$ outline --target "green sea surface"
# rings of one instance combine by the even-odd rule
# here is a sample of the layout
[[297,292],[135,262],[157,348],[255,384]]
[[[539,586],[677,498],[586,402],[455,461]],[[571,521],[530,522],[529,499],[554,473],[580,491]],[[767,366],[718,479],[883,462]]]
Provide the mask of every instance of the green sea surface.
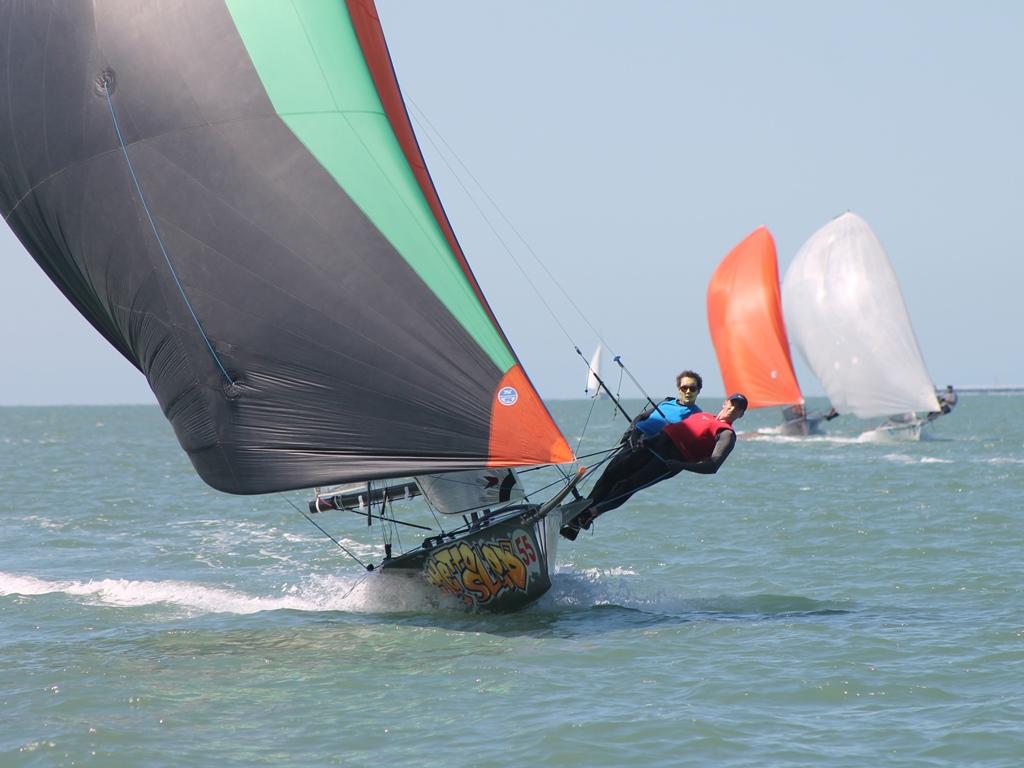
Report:
[[[227,496],[202,485],[156,407],[0,408],[0,766],[286,766],[396,764],[419,766],[1020,766],[1024,760],[1024,395],[966,394],[921,442],[880,442],[862,434],[875,424],[843,416],[817,438],[783,438],[776,409],[753,412],[738,424],[741,440],[717,476],[682,475],[642,492],[572,543],[561,541],[552,589],[538,603],[515,615],[477,615],[436,608],[427,595],[404,591],[363,571],[298,513],[310,495]],[[550,407],[573,445],[594,464],[625,428],[607,401],[562,401]],[[317,521],[361,558],[380,559],[380,531],[354,515],[336,512]],[[524,475],[527,485],[545,483],[540,471]]]

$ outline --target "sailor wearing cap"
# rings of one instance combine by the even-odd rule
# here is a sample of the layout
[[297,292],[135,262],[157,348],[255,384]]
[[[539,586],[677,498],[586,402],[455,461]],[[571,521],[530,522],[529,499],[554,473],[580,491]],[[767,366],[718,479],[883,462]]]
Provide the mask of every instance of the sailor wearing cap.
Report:
[[[733,448],[736,438],[732,424],[744,415],[748,405],[747,397],[737,392],[727,398],[716,416],[704,413],[668,426],[663,430],[667,440],[651,446],[654,450],[663,449],[665,460],[683,464],[676,471],[686,470],[703,474],[715,474]],[[675,448],[678,455],[673,455],[671,448]]]

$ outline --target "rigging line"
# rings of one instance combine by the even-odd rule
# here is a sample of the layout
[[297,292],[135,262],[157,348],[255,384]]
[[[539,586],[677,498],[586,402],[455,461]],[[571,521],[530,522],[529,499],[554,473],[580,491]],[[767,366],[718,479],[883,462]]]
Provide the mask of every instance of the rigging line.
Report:
[[[526,281],[538,296],[562,332],[572,345],[577,347],[577,353],[583,356],[551,306],[538,289],[494,225],[480,207],[471,193],[431,136],[432,131],[477,187],[488,202],[512,231],[529,254],[547,274],[549,279],[596,337],[611,353],[615,351],[604,338],[577,303],[572,298],[537,253],[529,244],[495,200],[487,194],[487,191],[440,131],[434,125],[416,102],[411,97],[409,101],[418,114],[417,121],[421,120],[431,130],[423,132],[427,139],[434,147],[441,160],[448,168],[484,221],[522,274]],[[630,377],[642,393],[644,388],[630,375]],[[657,405],[647,397],[656,410]],[[589,370],[591,363],[585,359]],[[603,387],[605,391],[611,394],[607,387]]]
[[400,536],[400,530],[396,520],[393,505],[393,500],[389,498],[388,501],[388,505],[390,516],[393,526],[393,538],[397,541],[400,552],[403,548]]
[[[563,478],[552,482],[535,490],[527,491],[525,487],[523,489],[523,502],[530,503],[534,503],[531,498],[532,496],[543,493],[547,489],[564,481]],[[554,467],[556,470],[561,468],[557,465],[544,465],[545,467],[550,466]]]
[[[562,477],[551,482],[529,493],[524,494],[524,501],[531,503],[537,503],[531,501],[531,496],[535,496],[543,494],[548,490],[554,487],[565,483],[568,477]],[[588,468],[583,476],[579,481],[582,482],[592,475],[604,462],[604,459],[594,467]],[[559,465],[553,465],[561,472],[563,471]]]
[[620,375],[620,382],[621,380],[621,372],[625,372],[630,379],[637,387],[646,399],[665,420],[669,421],[667,416],[651,398],[644,389],[628,370],[622,362],[621,357],[622,356],[616,355],[613,359],[619,366],[621,370]]
[[[443,135],[431,122],[424,111],[411,99],[407,97],[426,125],[433,131],[481,192],[501,218],[516,236],[539,265],[588,327],[610,351],[614,352],[613,348],[607,343],[599,332],[538,256],[523,236],[503,212],[484,187],[445,139]],[[427,139],[434,143],[428,134]],[[446,159],[446,164],[451,168]]]
[[625,497],[629,497],[638,492],[654,485],[669,477],[673,476],[672,472],[667,471],[653,480],[631,491],[612,497],[601,502],[602,504],[615,501]]
[[214,360],[229,384],[235,383],[222,363],[190,302],[175,270],[150,210],[128,152],[117,118],[115,109],[112,101],[108,84],[104,81],[104,91],[110,111],[114,128],[136,190],[155,238],[176,285],[206,345]]
[[[591,368],[589,363],[586,359],[577,345],[575,349],[578,356],[584,361],[600,388],[604,390],[617,408],[631,424],[634,419],[624,408],[616,397],[612,393],[598,373]],[[620,357],[616,356],[615,360],[618,361]]]
[[589,410],[587,418],[582,430],[577,444],[577,449],[573,452],[578,458],[579,450],[586,435],[587,430],[597,402],[597,397],[595,396],[592,400],[592,404]]
[[[552,465],[562,476],[562,481],[566,483],[570,482],[571,478],[571,474],[562,467],[562,465]],[[575,467],[579,466],[579,462],[574,462],[573,465]]]
[[341,597],[341,601],[345,601],[351,594],[369,578],[372,572],[367,569],[368,571],[365,575],[358,579],[355,584],[346,591]]
[[373,566],[368,566],[362,562],[359,558],[334,537],[323,528],[310,517],[290,499],[282,494],[278,494],[283,498],[301,515],[311,524],[332,541],[343,551],[363,568],[370,570]]
[[[433,140],[429,132],[424,131],[424,135],[437,151],[439,156],[452,173],[453,177],[463,190],[486,224],[512,261],[517,267],[568,341],[575,346],[575,342],[561,321],[513,252],[481,207],[474,196],[468,189],[447,159],[445,155]],[[427,126],[433,128],[427,120]],[[442,142],[445,140],[438,134]],[[423,112],[416,106],[417,111]]]
[[547,490],[556,486],[561,485],[565,482],[565,478],[560,478],[527,494],[524,494],[524,500],[530,503],[537,503],[531,501],[531,496],[535,496],[543,494]]
[[[615,501],[621,498],[627,497],[639,491],[650,487],[666,479],[679,474],[678,471],[674,473],[668,469],[668,462],[652,448],[648,447],[646,449],[666,467],[666,472],[647,483],[627,493],[622,494],[606,499],[600,503],[605,503]],[[597,465],[599,466],[613,457],[609,456]]]
[[[626,418],[631,421],[632,417],[623,409],[616,398],[584,356],[568,331],[508,245],[450,163],[447,158],[434,141],[430,133],[425,131],[424,134],[437,151],[439,156],[452,173],[453,177],[477,210],[481,217],[533,290],[596,380],[601,388],[606,392]],[[517,236],[533,257],[544,270],[550,279],[570,302],[584,321],[610,351],[614,351],[576,305],[536,254],[480,183],[418,106],[413,102],[414,106],[421,114],[428,127],[434,132],[502,218]],[[614,358],[622,368],[619,356]],[[643,393],[642,387],[634,380]]]
[[524,474],[537,471],[546,469],[552,466],[556,466],[558,465],[543,464],[541,465],[537,465],[520,467],[516,467],[517,474]]
[[422,493],[424,488],[420,487],[421,495],[437,526],[441,536],[445,534],[444,526],[441,520],[438,516],[438,511],[435,509],[434,504],[426,493]]
[[[439,156],[452,173],[453,176],[522,274],[569,341],[574,345],[578,354],[582,355],[567,330],[507,244],[484,212],[474,196],[467,188],[431,135],[435,134],[440,141],[506,224],[549,278],[551,282],[562,294],[583,321],[605,346],[614,354],[614,348],[605,339],[539,257],[529,243],[510,220],[461,158],[414,100],[408,97],[408,101],[418,113],[417,121],[421,120],[429,130],[424,132],[425,136],[438,152]],[[638,382],[630,375],[631,380],[643,392]],[[657,408],[656,404],[647,397],[648,401]],[[589,370],[589,361],[585,360]],[[611,395],[606,386],[606,391]]]
[[617,452],[620,448],[620,444],[617,444],[611,448],[604,449],[577,457],[577,458],[581,460],[596,456],[605,456]]
[[[352,508],[334,507],[334,511],[348,512],[360,516],[367,517],[368,514],[371,519],[367,526],[372,525],[372,519],[383,521],[386,519],[379,516],[374,517],[371,512],[365,512]],[[401,520],[395,519],[394,522],[396,525],[410,527],[428,531],[433,530],[429,527]]]
[[615,448],[605,452],[605,456],[593,466],[588,469],[585,475],[581,480],[581,482],[596,474],[599,469],[611,460],[618,451],[618,446]]
[[[385,547],[385,552],[387,552],[387,548],[392,542],[394,531],[398,529],[388,517],[388,497],[385,487],[381,502],[381,509],[379,514],[379,518],[382,522],[381,529],[381,537]],[[371,501],[368,508],[372,509],[372,503]]]

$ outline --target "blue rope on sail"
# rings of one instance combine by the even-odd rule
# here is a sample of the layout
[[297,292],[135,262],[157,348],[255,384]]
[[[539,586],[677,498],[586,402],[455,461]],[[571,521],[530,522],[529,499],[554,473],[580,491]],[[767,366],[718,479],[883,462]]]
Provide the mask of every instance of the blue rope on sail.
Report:
[[158,230],[144,195],[139,181],[129,156],[112,101],[108,85],[104,82],[104,91],[110,111],[114,128],[128,167],[132,180],[154,235],[177,287],[211,355],[229,384],[234,383],[216,352],[188,298],[175,270]]

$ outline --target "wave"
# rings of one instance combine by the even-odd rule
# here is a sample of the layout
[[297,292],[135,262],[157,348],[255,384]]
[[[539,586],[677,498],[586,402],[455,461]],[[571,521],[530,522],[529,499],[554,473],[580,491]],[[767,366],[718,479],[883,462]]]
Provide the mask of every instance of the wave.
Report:
[[859,435],[856,442],[871,443],[914,443],[937,442],[951,442],[948,438],[942,437],[931,432],[926,426],[918,431],[910,429],[903,430],[880,427],[868,430]]
[[912,456],[905,454],[894,453],[884,454],[882,458],[888,461],[905,464],[954,464],[954,460],[935,457],[930,457]]
[[0,572],[0,596],[19,596],[32,597],[58,594],[82,599],[83,604],[107,607],[138,607],[165,606],[176,614],[192,615],[213,613],[244,614],[284,610],[314,612],[340,611],[349,612],[404,612],[445,607],[425,584],[403,577],[379,573],[342,576],[310,576],[298,584],[282,585],[277,595],[254,595],[230,588],[175,580],[158,581],[121,579],[67,580],[50,580],[29,576]]
[[859,437],[844,436],[827,434],[802,436],[788,435],[781,434],[781,427],[764,427],[753,431],[746,431],[737,433],[740,438],[773,443],[788,443],[805,444],[809,443],[852,444],[860,442]]
[[663,616],[699,620],[710,618],[746,618],[763,619],[844,614],[853,611],[849,601],[822,601],[801,596],[768,594],[742,595],[723,595],[712,597],[680,596],[677,589],[657,590],[649,581],[637,579],[635,573],[627,570],[590,568],[577,571],[570,567],[559,567],[552,582],[552,590],[540,600],[540,607],[570,606],[580,608],[615,607]]
[[[127,579],[51,580],[31,576],[0,572],[0,597],[16,596],[31,598],[63,594],[89,606],[108,608],[154,608],[166,610],[170,617],[192,617],[209,614],[245,615],[276,611],[391,614],[466,613],[460,603],[443,595],[420,580],[386,573],[334,576],[310,576],[296,584],[285,584],[273,595],[254,595],[233,588],[176,580],[131,580]],[[571,566],[557,568],[550,590],[536,605],[541,613],[559,612],[569,609],[617,608],[638,612],[650,617],[698,620],[709,618],[768,618],[819,615],[849,612],[845,605],[797,596],[768,595],[701,597],[680,597],[677,590],[659,590],[630,570],[622,568],[574,570]]]

